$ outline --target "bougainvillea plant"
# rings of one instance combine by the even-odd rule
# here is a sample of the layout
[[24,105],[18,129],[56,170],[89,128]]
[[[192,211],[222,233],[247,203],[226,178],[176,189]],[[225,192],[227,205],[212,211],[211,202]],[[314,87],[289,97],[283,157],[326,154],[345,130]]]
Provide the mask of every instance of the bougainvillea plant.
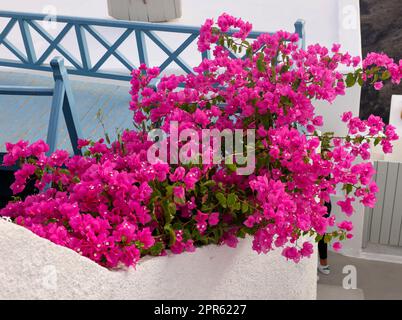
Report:
[[[349,87],[369,82],[379,91],[384,80],[399,84],[402,74],[402,61],[397,64],[384,54],[370,53],[364,60],[339,51],[339,44],[330,50],[317,44],[300,49],[298,35],[282,31],[272,34],[263,34],[251,42],[246,40],[252,25],[224,13],[215,23],[209,18],[202,27],[198,44],[199,51],[212,50],[212,57],[194,68],[194,74],[163,76],[155,88],[152,84],[160,70],[142,65],[132,72],[131,109],[134,114],[134,130],[125,130],[114,142],[80,140],[85,155],[72,157],[65,151],[59,150],[48,156],[45,142],[6,144],[8,153],[4,158],[4,165],[20,164],[12,189],[16,195],[23,190],[27,182],[34,179],[40,192],[23,200],[17,198],[0,211],[1,215],[60,245],[68,247],[104,266],[112,268],[121,265],[134,266],[143,255],[164,255],[168,249],[177,254],[210,244],[224,244],[235,248],[239,237],[253,236],[253,249],[259,253],[266,253],[276,248],[281,248],[283,256],[296,262],[312,254],[314,240],[307,241],[305,236],[333,243],[334,248],[340,248],[340,241],[351,237],[352,224],[348,221],[335,221],[335,217],[326,218],[327,209],[324,204],[340,185],[343,189],[345,198],[337,203],[348,217],[354,212],[353,203],[358,202],[373,208],[378,189],[372,178],[374,170],[370,162],[370,144],[381,145],[385,154],[392,151],[392,141],[398,139],[393,128],[374,115],[363,121],[348,111],[340,119],[348,129],[348,135],[339,137],[331,133],[318,133],[324,119],[316,113],[313,103],[317,99],[331,103]],[[238,175],[236,163],[170,162],[149,162],[147,152],[154,142],[149,137],[150,130],[158,127],[171,136],[171,122],[178,123],[178,134],[189,128],[200,134],[203,129],[255,129],[255,171],[247,175]],[[245,55],[244,59],[232,57],[227,49]],[[342,65],[355,70],[345,75],[339,70]],[[180,148],[188,142],[179,140]],[[326,232],[330,226],[336,231]]]

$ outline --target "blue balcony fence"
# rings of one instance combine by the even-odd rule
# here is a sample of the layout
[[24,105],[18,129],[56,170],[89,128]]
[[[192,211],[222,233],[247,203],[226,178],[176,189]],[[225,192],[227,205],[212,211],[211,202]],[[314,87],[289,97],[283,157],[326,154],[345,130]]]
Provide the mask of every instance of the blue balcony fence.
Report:
[[[25,95],[45,95],[52,96],[52,106],[48,130],[47,140],[52,151],[56,149],[60,110],[63,112],[74,153],[79,154],[76,140],[82,136],[75,109],[74,100],[67,74],[126,81],[130,79],[130,72],[138,67],[119,50],[120,46],[134,35],[133,52],[139,62],[149,65],[149,56],[145,39],[147,38],[166,54],[167,58],[158,66],[163,71],[172,64],[176,64],[186,73],[193,73],[193,66],[188,65],[181,55],[197,39],[200,31],[198,27],[111,20],[62,16],[58,16],[51,22],[58,24],[61,28],[57,35],[52,35],[40,23],[49,20],[49,16],[41,14],[0,11],[0,18],[6,19],[4,27],[0,27],[0,45],[8,49],[13,55],[14,59],[6,58],[0,52],[0,66],[54,72],[55,88],[0,87],[0,94]],[[185,40],[181,42],[176,49],[171,49],[158,33],[162,32],[186,35]],[[87,34],[91,36],[99,44],[106,49],[103,55],[94,62],[91,58],[92,46],[88,45]],[[101,68],[110,57],[115,57],[127,70],[119,72],[105,70]],[[73,34],[78,45],[78,55],[61,44],[68,33]],[[304,20],[297,20],[294,25],[295,31],[300,37],[299,45],[305,49],[305,41]],[[109,41],[99,29],[106,30],[122,30],[121,35],[113,42]],[[47,48],[39,55],[36,41],[33,40],[32,30],[47,43]],[[256,39],[262,32],[251,32],[248,39]],[[201,53],[201,59],[209,58],[209,51]],[[11,37],[11,30],[17,30],[19,37]],[[69,62],[70,66],[64,66],[62,59],[58,55],[62,56],[64,60]],[[17,45],[18,38],[22,40],[23,44]],[[237,57],[233,53],[229,50],[231,57]]]
[[[131,70],[138,67],[119,51],[119,47],[130,35],[134,34],[136,40],[134,54],[136,54],[140,63],[148,64],[149,58],[145,38],[147,37],[168,56],[159,66],[162,72],[174,62],[186,73],[191,73],[194,66],[189,66],[181,56],[185,49],[199,37],[199,27],[124,21],[61,16],[57,16],[52,23],[58,23],[63,26],[57,36],[52,36],[39,22],[48,20],[49,16],[42,14],[24,13],[0,11],[0,18],[5,18],[9,20],[0,32],[0,45],[4,45],[17,58],[13,60],[5,59],[0,56],[0,66],[46,71],[52,71],[51,66],[45,62],[56,50],[72,65],[67,68],[68,73],[78,75],[120,80],[129,80]],[[167,32],[187,35],[186,39],[174,50],[155,32]],[[90,34],[107,51],[96,61],[91,61],[91,48],[88,43],[86,34]],[[75,30],[74,34],[79,48],[78,58],[60,43],[70,30]],[[102,71],[101,68],[112,55],[127,69],[127,72],[114,72]],[[46,50],[39,57],[32,37],[31,28],[49,44]],[[97,28],[97,27],[120,29],[124,30],[114,43],[110,42]],[[7,37],[16,24],[24,44],[24,50],[18,49],[11,39]],[[305,40],[304,23],[301,19],[294,23],[295,31],[300,36],[300,46],[305,48]],[[250,40],[257,38],[262,32],[252,32],[249,36]],[[209,52],[202,52],[202,58],[208,58]]]

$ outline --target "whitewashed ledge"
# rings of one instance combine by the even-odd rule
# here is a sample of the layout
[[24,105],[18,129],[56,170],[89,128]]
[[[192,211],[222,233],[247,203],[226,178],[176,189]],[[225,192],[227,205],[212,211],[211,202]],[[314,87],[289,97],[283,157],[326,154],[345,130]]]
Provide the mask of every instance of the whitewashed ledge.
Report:
[[0,299],[316,299],[316,254],[298,264],[286,261],[280,254],[280,250],[264,255],[259,255],[252,251],[250,239],[243,240],[235,250],[224,246],[209,246],[199,249],[194,253],[147,258],[138,264],[136,270],[122,271],[110,271],[100,266],[68,249],[54,244],[33,234],[28,230],[0,219]]

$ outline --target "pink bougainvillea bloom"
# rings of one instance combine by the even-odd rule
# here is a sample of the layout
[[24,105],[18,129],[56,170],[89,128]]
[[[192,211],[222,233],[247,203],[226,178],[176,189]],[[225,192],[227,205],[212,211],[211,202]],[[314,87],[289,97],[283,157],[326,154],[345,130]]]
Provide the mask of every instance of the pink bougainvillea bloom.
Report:
[[355,199],[354,197],[348,197],[343,201],[338,201],[337,203],[341,208],[342,212],[346,213],[348,216],[352,215],[354,210],[352,205],[352,201],[356,200]]
[[338,226],[339,228],[347,231],[352,231],[353,229],[353,223],[351,221],[347,221],[345,220],[338,224]]
[[214,226],[218,224],[219,222],[219,212],[214,212],[210,213],[210,214],[208,218],[208,222],[210,226]]
[[170,175],[170,180],[173,182],[182,181],[185,175],[185,168],[180,166],[175,169],[174,173]]
[[184,199],[185,195],[185,191],[183,187],[181,186],[176,186],[178,187],[173,187],[173,194],[176,198],[180,199]]
[[300,254],[304,257],[310,257],[312,255],[313,251],[313,245],[309,242],[304,242],[301,251],[300,249]]
[[286,259],[291,260],[292,260],[297,263],[298,261],[299,263],[301,255],[300,252],[296,249],[298,248],[292,247],[287,247],[283,249],[282,254]]
[[339,242],[334,242],[333,244],[333,248],[335,251],[339,251],[342,247],[342,244]]
[[375,90],[381,90],[383,86],[383,83],[380,81],[376,82],[375,81],[374,86]]

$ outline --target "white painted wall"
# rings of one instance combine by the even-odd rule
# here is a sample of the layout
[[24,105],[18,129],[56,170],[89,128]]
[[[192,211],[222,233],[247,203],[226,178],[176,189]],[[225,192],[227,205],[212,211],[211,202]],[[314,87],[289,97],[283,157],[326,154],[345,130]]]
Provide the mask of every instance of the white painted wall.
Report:
[[[361,56],[360,12],[359,5],[359,1],[355,0],[341,0],[336,2],[336,14],[334,23],[336,36],[335,41],[341,44],[341,50],[347,51],[352,55]],[[340,116],[346,111],[352,111],[354,116],[358,116],[360,107],[360,93],[361,91],[359,85],[351,88],[347,89],[346,94],[337,98],[332,105],[320,102],[315,105],[324,119],[324,127],[322,131],[332,131],[341,136],[347,134],[347,128],[340,120]],[[354,226],[354,238],[343,242],[343,247],[340,252],[346,255],[353,256],[360,256],[362,250],[364,215],[364,207],[360,203],[354,206],[355,212],[353,216],[348,219],[335,203],[343,198],[341,190],[337,190],[337,195],[332,197],[332,214],[336,216],[338,222],[344,220],[348,220],[352,221]],[[348,72],[348,69],[344,69],[343,72]],[[305,29],[308,30],[308,24]],[[320,1],[326,3],[328,1]]]
[[395,161],[402,162],[402,95],[393,95],[391,101],[391,105],[389,123],[390,124],[396,127],[396,131],[400,138],[400,139],[394,142],[393,154],[386,154],[383,160],[391,161]]
[[236,249],[223,246],[209,246],[198,249],[193,253],[146,258],[138,264],[135,270],[110,271],[64,247],[58,246],[45,239],[39,237],[24,228],[0,219],[0,256],[2,260],[0,264],[0,299],[246,299],[315,299],[317,287],[316,262],[316,251],[311,258],[302,260],[299,264],[285,260],[281,255],[281,251],[277,250],[266,255],[259,255],[251,249],[251,239],[242,240]]

